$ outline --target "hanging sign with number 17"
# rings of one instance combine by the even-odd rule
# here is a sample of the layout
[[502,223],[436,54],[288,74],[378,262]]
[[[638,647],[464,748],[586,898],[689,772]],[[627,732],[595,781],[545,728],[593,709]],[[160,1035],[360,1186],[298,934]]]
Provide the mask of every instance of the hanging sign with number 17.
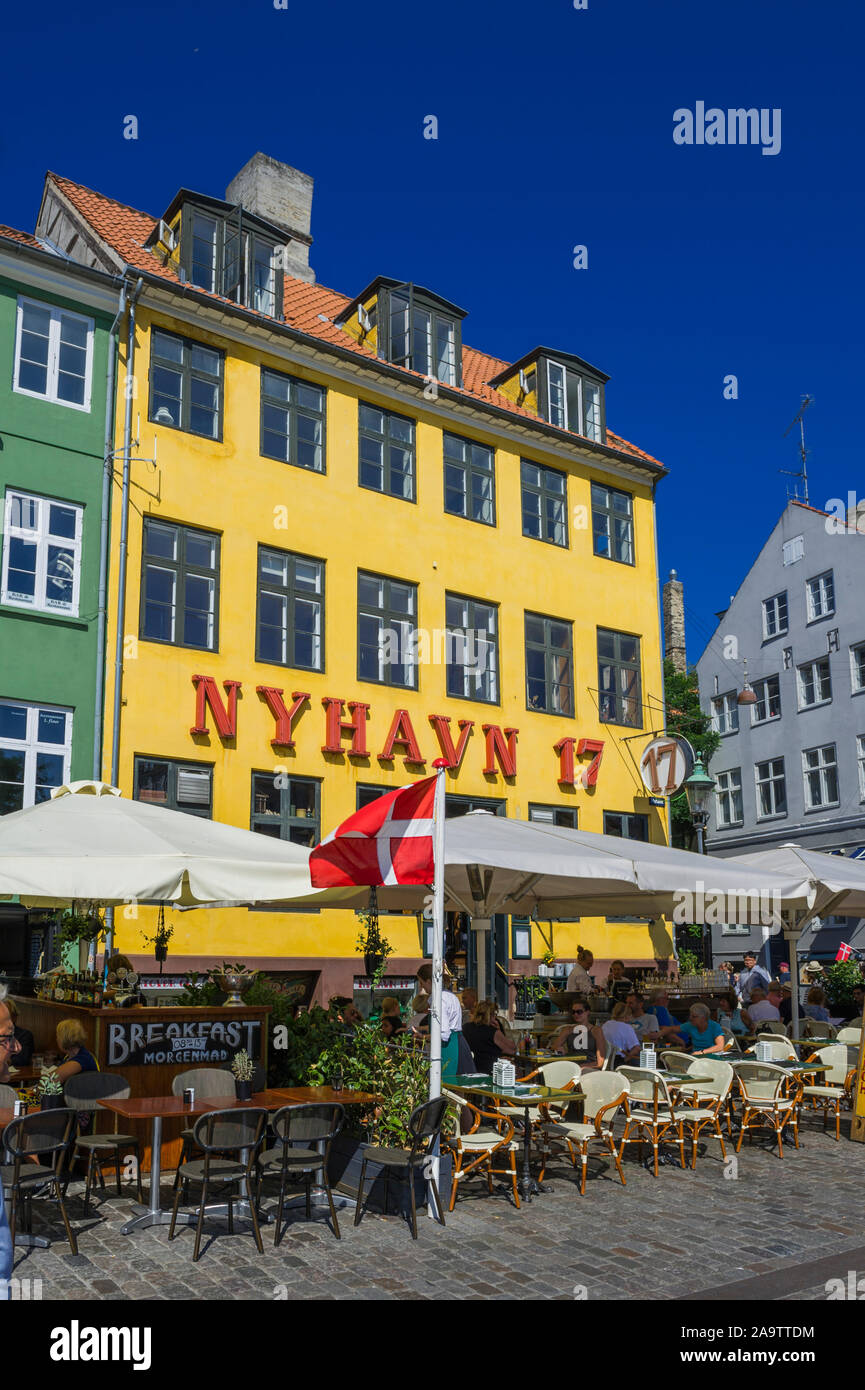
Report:
[[689,742],[680,736],[661,736],[650,741],[644,749],[640,758],[640,772],[645,786],[652,795],[671,795],[678,791],[694,768],[694,752]]

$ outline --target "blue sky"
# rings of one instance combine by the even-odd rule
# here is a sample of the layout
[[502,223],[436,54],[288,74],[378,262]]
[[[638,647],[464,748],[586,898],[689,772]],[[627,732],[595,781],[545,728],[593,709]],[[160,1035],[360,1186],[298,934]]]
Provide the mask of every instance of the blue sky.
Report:
[[[785,504],[788,482],[777,470],[797,467],[794,437],[782,437],[805,391],[816,399],[807,419],[813,504],[865,487],[860,444],[863,369],[861,7],[839,0],[731,0],[711,8],[691,0],[592,0],[579,12],[570,0],[476,0],[411,7],[385,0],[274,7],[272,1],[87,6],[86,12],[50,3],[13,9],[3,18],[7,57],[0,100],[1,221],[32,229],[47,167],[158,215],[181,185],[218,195],[257,148],[315,177],[312,263],[320,281],[353,294],[379,272],[414,279],[466,307],[465,341],[512,360],[540,342],[575,352],[608,372],[607,410],[609,426],[660,458],[671,469],[658,494],[661,573],[674,566],[685,583],[689,655],[693,661]],[[699,102],[722,108],[781,108],[781,149],[673,144],[673,111]],[[588,270],[573,269],[572,247],[588,246]],[[123,117],[139,119],[139,140],[123,140]],[[424,116],[439,118],[439,140],[423,139]],[[738,377],[738,400],[722,398],[727,374]]]

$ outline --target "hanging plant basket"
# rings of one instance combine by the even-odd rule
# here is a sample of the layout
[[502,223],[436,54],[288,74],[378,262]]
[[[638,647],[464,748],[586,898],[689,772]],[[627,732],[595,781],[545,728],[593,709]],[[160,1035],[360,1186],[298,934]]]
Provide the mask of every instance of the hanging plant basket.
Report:
[[364,956],[365,972],[368,979],[373,979],[381,968],[385,959],[384,954],[375,954],[367,953]]

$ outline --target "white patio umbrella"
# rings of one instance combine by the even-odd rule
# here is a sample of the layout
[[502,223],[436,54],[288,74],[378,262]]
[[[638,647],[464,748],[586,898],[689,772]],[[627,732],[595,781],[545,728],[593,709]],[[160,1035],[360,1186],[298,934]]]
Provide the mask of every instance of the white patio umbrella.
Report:
[[861,860],[805,849],[793,843],[787,843],[775,848],[729,858],[727,862],[742,865],[746,870],[786,875],[807,874],[815,900],[810,910],[797,912],[785,928],[785,936],[790,946],[792,985],[792,1019],[794,1035],[798,1035],[799,1015],[798,944],[809,919],[815,914],[834,914],[842,916],[865,916],[865,865]]
[[196,906],[231,900],[244,904],[313,892],[308,872],[308,850],[292,843],[121,796],[118,789],[99,782],[77,782],[56,789],[49,801],[0,817],[0,897],[18,896],[29,906],[62,906],[76,900],[115,906],[134,901]]

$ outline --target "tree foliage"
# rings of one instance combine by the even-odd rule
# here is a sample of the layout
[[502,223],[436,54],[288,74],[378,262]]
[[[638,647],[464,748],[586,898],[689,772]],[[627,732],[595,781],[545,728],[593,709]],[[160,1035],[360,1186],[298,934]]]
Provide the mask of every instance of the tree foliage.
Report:
[[[668,732],[680,735],[688,740],[708,770],[709,763],[720,742],[720,737],[711,727],[711,718],[701,710],[696,667],[691,667],[684,673],[676,670],[670,660],[666,659],[664,663],[665,695]],[[671,832],[673,845],[680,848],[694,849],[694,833],[686,793],[681,791],[671,798]]]

